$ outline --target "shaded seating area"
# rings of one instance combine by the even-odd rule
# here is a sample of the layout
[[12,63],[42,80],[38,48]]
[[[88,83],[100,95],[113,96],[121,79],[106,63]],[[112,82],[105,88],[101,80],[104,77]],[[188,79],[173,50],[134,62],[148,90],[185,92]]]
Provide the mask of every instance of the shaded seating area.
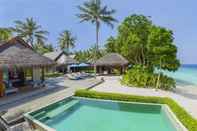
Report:
[[74,73],[69,73],[65,75],[69,78],[67,79],[74,80],[79,80],[89,78],[95,76],[89,73],[83,72],[76,72]]
[[70,71],[71,72],[81,72],[82,71],[87,72],[93,68],[93,65],[92,65],[88,63],[79,63],[77,64],[72,64],[68,66],[68,68]]
[[44,86],[43,81],[44,83],[44,74],[45,70],[55,64],[53,61],[35,52],[25,41],[18,37],[14,37],[16,38],[13,38],[7,42],[1,42],[0,47],[0,96],[2,96],[17,92],[20,90],[26,90],[27,87],[34,88],[40,86]]
[[90,73],[87,73],[92,70],[93,70],[93,65],[92,65],[88,63],[81,63],[77,64],[72,64],[68,66],[69,73],[66,75],[70,80],[78,80],[88,78],[94,76]]
[[127,61],[124,57],[117,53],[110,53],[104,56],[99,59],[94,63],[96,68],[96,72],[99,74],[120,74],[124,73],[128,65],[128,59]]

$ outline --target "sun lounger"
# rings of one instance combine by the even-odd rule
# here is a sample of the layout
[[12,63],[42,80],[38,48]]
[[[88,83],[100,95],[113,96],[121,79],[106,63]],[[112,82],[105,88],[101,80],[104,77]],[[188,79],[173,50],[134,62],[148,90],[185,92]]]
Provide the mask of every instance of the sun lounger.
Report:
[[7,95],[13,93],[17,93],[18,92],[18,88],[17,88],[11,87],[13,88],[9,88],[5,90],[5,94]]
[[79,72],[72,74],[76,77],[81,78],[79,79],[84,79],[84,76]]
[[13,87],[12,83],[7,81],[4,81],[4,82],[6,86],[5,95],[12,94],[13,93],[17,93],[18,92],[18,88]]
[[85,78],[90,77],[90,74],[88,73],[83,72],[82,71],[81,76]]
[[67,77],[71,80],[77,80],[81,79],[81,78],[73,74],[67,74]]

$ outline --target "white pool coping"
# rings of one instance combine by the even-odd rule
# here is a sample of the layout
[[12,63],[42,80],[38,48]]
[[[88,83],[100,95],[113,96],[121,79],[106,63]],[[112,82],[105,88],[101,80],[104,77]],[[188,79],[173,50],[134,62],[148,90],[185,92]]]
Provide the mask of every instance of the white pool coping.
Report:
[[56,131],[56,130],[48,126],[33,118],[28,114],[24,114],[25,118],[27,122],[31,122],[29,121],[34,122],[30,124],[35,124],[41,128],[40,130],[43,131],[41,130],[46,131]]
[[[82,99],[96,101],[94,100],[99,101],[111,102],[124,103],[136,104],[151,105],[159,105],[163,108],[162,109],[165,113],[169,119],[170,121],[176,129],[178,131],[188,131],[185,127],[178,119],[176,116],[171,110],[167,104],[148,103],[138,102],[121,101],[117,100],[112,100],[100,99],[92,98],[80,97],[73,96],[65,98],[66,99],[71,98]],[[29,120],[34,123],[31,124],[35,124],[38,125],[41,129],[42,127],[43,131],[56,131],[56,130],[37,120],[33,118],[30,114],[30,113],[34,112],[51,105],[56,103],[58,102],[53,102],[55,103],[51,103],[43,107],[40,107],[40,108],[30,112],[25,113],[24,115],[26,120],[29,121]],[[62,100],[64,100],[63,98]]]

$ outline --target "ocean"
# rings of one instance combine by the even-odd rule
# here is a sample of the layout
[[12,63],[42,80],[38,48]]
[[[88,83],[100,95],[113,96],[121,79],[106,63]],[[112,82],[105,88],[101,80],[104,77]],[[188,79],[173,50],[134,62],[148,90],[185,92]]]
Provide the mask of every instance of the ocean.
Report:
[[177,86],[196,86],[197,88],[197,64],[186,64],[182,65],[176,72],[169,72],[165,71],[164,74],[169,75],[167,76],[173,77],[176,81]]

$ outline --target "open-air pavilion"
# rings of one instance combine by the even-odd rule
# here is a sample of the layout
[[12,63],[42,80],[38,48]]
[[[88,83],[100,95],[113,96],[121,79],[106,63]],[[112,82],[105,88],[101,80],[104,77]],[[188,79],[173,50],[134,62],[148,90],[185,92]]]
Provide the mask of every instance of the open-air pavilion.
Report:
[[72,64],[68,66],[69,70],[73,72],[87,71],[92,69],[92,65],[87,63],[80,63],[78,64]]
[[[56,63],[51,60],[35,52],[25,41],[18,37],[14,37],[16,38],[13,38],[7,42],[2,42],[0,45],[0,95],[2,96],[9,93],[13,93],[18,91],[22,87],[32,84],[32,86],[38,85],[44,81],[44,73],[45,69],[50,67],[54,65]],[[26,79],[29,78],[29,80]]]
[[102,57],[95,62],[95,65],[97,73],[102,74],[113,74],[115,69],[118,71],[119,71],[120,74],[124,73],[126,68],[128,64],[128,59],[127,61],[124,57],[117,53],[110,53]]

